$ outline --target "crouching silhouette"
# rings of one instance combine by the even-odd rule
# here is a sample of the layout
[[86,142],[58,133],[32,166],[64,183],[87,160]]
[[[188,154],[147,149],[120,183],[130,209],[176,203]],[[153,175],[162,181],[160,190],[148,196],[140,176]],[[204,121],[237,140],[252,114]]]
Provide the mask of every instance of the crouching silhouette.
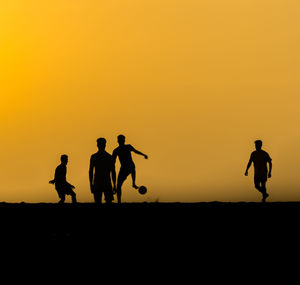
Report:
[[50,184],[55,184],[55,188],[57,192],[60,199],[61,200],[57,203],[64,203],[66,195],[70,195],[72,199],[72,203],[76,203],[77,202],[76,197],[76,193],[72,190],[76,187],[67,182],[66,177],[67,172],[68,156],[64,154],[62,155],[61,156],[61,164],[57,166],[56,170],[55,171],[55,175],[53,180],[49,181]]

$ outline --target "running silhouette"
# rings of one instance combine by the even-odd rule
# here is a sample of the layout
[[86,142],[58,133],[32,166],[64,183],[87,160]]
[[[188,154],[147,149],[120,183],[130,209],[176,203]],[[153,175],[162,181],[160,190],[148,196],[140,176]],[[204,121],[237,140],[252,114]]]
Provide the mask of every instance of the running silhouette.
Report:
[[56,170],[55,171],[55,175],[53,180],[49,181],[50,184],[55,184],[55,188],[57,192],[60,199],[61,200],[57,203],[64,203],[65,199],[65,195],[71,195],[72,200],[72,204],[77,202],[76,197],[76,193],[72,190],[76,187],[66,181],[67,168],[68,160],[68,156],[64,154],[62,155],[61,156],[61,164],[57,166]]
[[[106,139],[104,138],[97,139],[98,152],[92,155],[90,161],[89,173],[90,187],[91,191],[94,196],[95,203],[100,204],[102,203],[102,199],[103,193],[106,203],[110,203],[113,199],[113,191],[116,187],[116,178],[115,165],[113,159],[111,155],[105,151],[106,143]],[[113,183],[113,189],[112,186],[112,181]]]
[[[256,140],[255,142],[255,146],[256,150],[252,152],[245,172],[245,176],[248,176],[248,171],[253,161],[254,167],[254,183],[255,187],[258,191],[262,193],[262,202],[265,202],[267,197],[269,196],[266,189],[266,183],[268,178],[271,178],[272,165],[272,161],[269,155],[266,151],[262,150],[262,141],[260,140]],[[268,172],[267,162],[269,165],[269,170]]]
[[118,204],[119,203],[121,203],[121,197],[122,193],[121,188],[124,182],[127,178],[130,173],[132,177],[132,187],[136,189],[140,188],[136,185],[135,179],[136,181],[136,174],[135,165],[132,159],[131,151],[132,152],[144,156],[145,159],[148,159],[148,156],[137,150],[131,145],[129,144],[125,144],[125,136],[123,135],[119,135],[117,139],[118,139],[118,142],[119,146],[114,150],[112,155],[113,157],[114,163],[116,162],[116,158],[118,157],[121,165],[117,181],[117,190],[116,188]]

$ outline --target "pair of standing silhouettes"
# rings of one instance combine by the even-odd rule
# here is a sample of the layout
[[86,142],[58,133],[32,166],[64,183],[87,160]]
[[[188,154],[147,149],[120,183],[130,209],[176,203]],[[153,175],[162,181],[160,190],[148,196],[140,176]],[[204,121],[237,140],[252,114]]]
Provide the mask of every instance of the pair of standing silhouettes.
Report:
[[[105,151],[106,143],[105,138],[100,138],[97,140],[98,152],[92,155],[90,161],[89,176],[90,184],[90,188],[96,203],[101,203],[103,194],[107,203],[111,203],[113,199],[113,194],[117,193],[117,199],[118,203],[121,203],[122,190],[121,189],[123,184],[130,173],[132,177],[132,187],[136,189],[140,188],[135,184],[136,176],[135,165],[132,158],[131,152],[141,155],[147,160],[148,156],[137,150],[131,144],[125,144],[125,135],[120,135],[117,137],[119,146],[115,149],[111,155]],[[117,180],[116,180],[115,163],[118,156],[121,165]]]
[[[146,160],[148,156],[137,150],[131,145],[125,143],[125,135],[118,135],[118,142],[119,146],[114,150],[112,155],[111,155],[105,151],[106,145],[106,138],[101,138],[97,139],[98,152],[92,155],[90,160],[89,175],[91,193],[93,194],[95,203],[102,203],[102,197],[104,196],[106,203],[111,203],[113,199],[113,194],[117,193],[117,199],[118,203],[121,203],[122,190],[121,189],[123,184],[130,173],[132,177],[132,187],[136,189],[140,188],[135,184],[136,176],[135,165],[132,159],[131,152],[134,152],[145,157]],[[72,202],[76,203],[76,195],[73,190],[75,187],[66,181],[66,167],[68,160],[66,155],[62,155],[61,160],[61,164],[56,168],[54,181],[53,179],[49,182],[55,184],[55,187],[61,200],[58,203],[63,203],[65,199],[65,195],[71,195],[72,199]],[[118,156],[121,165],[117,180],[116,177],[115,164]]]

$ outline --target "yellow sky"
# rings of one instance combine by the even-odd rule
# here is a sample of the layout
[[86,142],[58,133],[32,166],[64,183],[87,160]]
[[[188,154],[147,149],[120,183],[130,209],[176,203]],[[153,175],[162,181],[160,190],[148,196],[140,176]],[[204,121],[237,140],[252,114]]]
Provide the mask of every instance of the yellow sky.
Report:
[[149,193],[142,197],[131,189],[129,180],[123,185],[124,201],[258,201],[260,197],[253,187],[253,169],[247,179],[243,174],[255,139],[260,138],[273,159],[274,166],[273,177],[268,183],[271,201],[300,199],[300,138],[299,134],[300,48],[300,4],[295,0],[112,0],[108,1],[88,0],[11,0],[0,4],[0,91],[1,97],[0,200],[11,202],[56,202],[58,198],[53,186],[48,184],[59,161],[60,153],[69,154],[68,178],[76,187],[79,202],[93,201],[89,191],[88,168],[90,155],[96,151],[96,139],[102,136],[107,138],[107,151],[111,152],[117,146],[116,136],[122,132],[133,146],[149,155],[148,162],[139,156],[134,156],[137,169],[137,184],[148,185]]

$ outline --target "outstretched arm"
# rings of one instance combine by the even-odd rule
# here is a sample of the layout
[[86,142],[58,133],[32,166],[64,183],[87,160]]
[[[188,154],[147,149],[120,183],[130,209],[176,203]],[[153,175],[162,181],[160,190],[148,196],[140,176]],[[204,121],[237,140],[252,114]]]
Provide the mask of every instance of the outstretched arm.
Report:
[[252,157],[250,157],[249,161],[246,168],[245,175],[246,176],[248,176],[248,171],[252,163]]
[[148,156],[145,154],[137,150],[133,147],[132,146],[132,151],[136,153],[137,154],[144,156],[145,159],[148,159]]

